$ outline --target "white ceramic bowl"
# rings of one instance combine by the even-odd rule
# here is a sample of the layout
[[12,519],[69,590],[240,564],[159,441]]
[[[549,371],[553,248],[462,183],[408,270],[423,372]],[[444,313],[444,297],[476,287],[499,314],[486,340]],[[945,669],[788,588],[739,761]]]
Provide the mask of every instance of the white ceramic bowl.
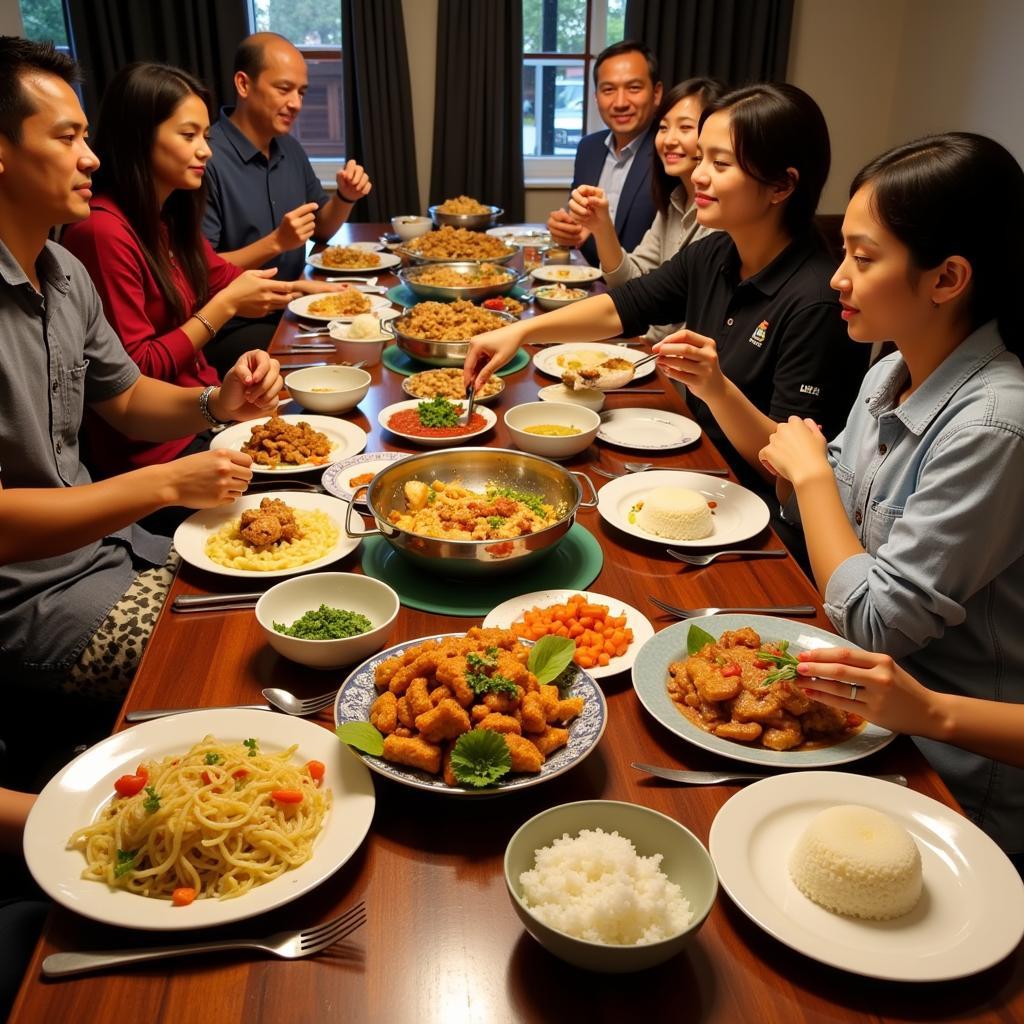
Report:
[[[304,408],[314,412],[332,414],[341,413],[352,409],[367,395],[371,382],[371,375],[364,370],[349,366],[337,366],[328,365],[320,367],[310,367],[287,373],[285,385],[289,392]],[[329,388],[329,391],[318,391],[317,388]]]
[[548,310],[556,310],[583,300],[591,296],[586,287],[581,287],[576,284],[569,284],[565,286],[584,293],[573,297],[557,297],[546,294],[547,289],[555,289],[559,285],[549,284],[535,288],[532,293],[534,300],[541,309]]
[[[504,421],[516,446],[522,450],[551,459],[567,459],[583,451],[594,441],[601,424],[600,415],[584,406],[539,401],[515,406],[505,414]],[[527,432],[525,427],[547,424],[577,428],[580,433],[567,436],[548,436]]]
[[[383,647],[391,636],[400,605],[397,593],[385,583],[363,575],[348,573],[315,573],[288,579],[268,589],[259,600],[255,609],[256,618],[272,648],[284,657],[314,668],[334,668],[359,662]],[[321,604],[360,613],[368,617],[375,628],[353,637],[329,640],[309,640],[288,636],[275,630],[272,625],[277,622],[290,626],[305,612],[319,608]]]
[[595,412],[600,412],[605,404],[605,393],[596,389],[589,389],[575,390],[560,383],[542,388],[538,393],[538,397],[541,401],[556,403],[564,403],[582,406]]
[[382,323],[380,334],[366,339],[349,337],[352,323],[340,321],[332,321],[329,326],[329,333],[341,358],[350,362],[362,362],[367,366],[374,366],[380,363],[384,348],[393,340],[392,335],[385,330]]
[[381,410],[378,415],[378,422],[381,427],[406,442],[428,448],[446,448],[459,446],[483,434],[494,426],[497,420],[496,414],[485,406],[475,405],[474,412],[479,414],[484,421],[484,426],[474,432],[450,437],[425,437],[398,431],[388,426],[388,422],[395,413],[417,408],[426,399],[413,399],[392,404]]
[[[512,904],[527,931],[549,952],[571,964],[601,973],[623,973],[641,970],[660,964],[680,953],[703,924],[714,903],[718,887],[717,875],[708,851],[692,833],[672,818],[640,805],[615,801],[594,800],[558,805],[536,815],[519,828],[508,843],[504,859],[505,880]],[[635,946],[609,945],[576,938],[540,922],[525,905],[519,880],[522,873],[535,867],[535,853],[566,833],[574,837],[583,829],[598,829],[608,833],[615,831],[630,840],[640,856],[664,855],[659,869],[682,889],[682,895],[689,901],[692,917],[690,924],[679,933],[657,942]]]
[[416,215],[399,215],[391,218],[391,224],[394,231],[404,241],[408,241],[420,236],[432,230],[433,223],[430,217]]

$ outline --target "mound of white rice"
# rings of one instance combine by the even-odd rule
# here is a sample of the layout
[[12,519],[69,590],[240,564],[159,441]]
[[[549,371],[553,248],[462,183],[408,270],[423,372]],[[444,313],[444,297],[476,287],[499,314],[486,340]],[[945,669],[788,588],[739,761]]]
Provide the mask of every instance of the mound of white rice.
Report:
[[615,832],[583,829],[575,838],[567,834],[535,852],[535,867],[519,875],[525,904],[542,923],[582,940],[612,945],[643,945],[670,938],[685,929],[692,919],[690,906],[677,885],[658,869],[663,856],[639,857],[631,841]]
[[920,853],[908,831],[886,814],[860,805],[840,805],[820,812],[801,835],[790,857],[789,868],[794,883],[806,896],[829,911],[853,917],[872,920],[887,920],[907,914],[918,902],[922,889],[922,870]]
[[657,487],[649,492],[637,514],[637,525],[649,533],[675,540],[696,540],[709,536],[713,531],[713,521],[711,511],[704,496],[694,490],[673,486]]

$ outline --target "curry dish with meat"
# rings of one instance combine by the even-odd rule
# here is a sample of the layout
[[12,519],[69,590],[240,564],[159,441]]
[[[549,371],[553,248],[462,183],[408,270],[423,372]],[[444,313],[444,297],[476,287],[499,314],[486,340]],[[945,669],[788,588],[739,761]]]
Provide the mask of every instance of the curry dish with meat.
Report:
[[864,720],[808,698],[795,680],[774,678],[779,674],[774,663],[759,657],[759,652],[783,653],[782,647],[773,643],[763,643],[754,629],[747,627],[739,630],[723,632],[717,642],[710,643],[697,653],[670,665],[667,686],[668,692],[676,706],[691,723],[716,736],[749,745],[777,751],[804,750],[831,745],[846,739],[862,729]]

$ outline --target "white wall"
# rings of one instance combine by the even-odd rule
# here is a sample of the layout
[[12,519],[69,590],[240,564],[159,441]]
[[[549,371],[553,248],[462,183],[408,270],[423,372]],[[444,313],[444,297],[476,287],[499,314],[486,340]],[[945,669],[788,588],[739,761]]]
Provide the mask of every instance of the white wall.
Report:
[[23,27],[18,0],[0,0],[0,35],[21,36],[23,32]]
[[436,47],[438,0],[402,0],[409,65],[413,111],[417,177],[420,197],[419,211],[394,211],[393,215],[421,212],[425,214],[427,209],[430,179],[435,99]]

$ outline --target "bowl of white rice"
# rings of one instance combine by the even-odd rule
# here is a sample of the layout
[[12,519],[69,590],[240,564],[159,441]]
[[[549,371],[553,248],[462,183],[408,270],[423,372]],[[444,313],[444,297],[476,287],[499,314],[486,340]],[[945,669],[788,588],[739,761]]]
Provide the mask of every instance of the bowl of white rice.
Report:
[[718,889],[717,875],[707,850],[689,830],[670,817],[639,805],[615,801],[583,801],[555,806],[528,820],[512,837],[506,849],[504,864],[506,884],[514,908],[528,932],[553,955],[580,968],[609,973],[624,973],[650,968],[677,955],[698,931],[713,905]]

